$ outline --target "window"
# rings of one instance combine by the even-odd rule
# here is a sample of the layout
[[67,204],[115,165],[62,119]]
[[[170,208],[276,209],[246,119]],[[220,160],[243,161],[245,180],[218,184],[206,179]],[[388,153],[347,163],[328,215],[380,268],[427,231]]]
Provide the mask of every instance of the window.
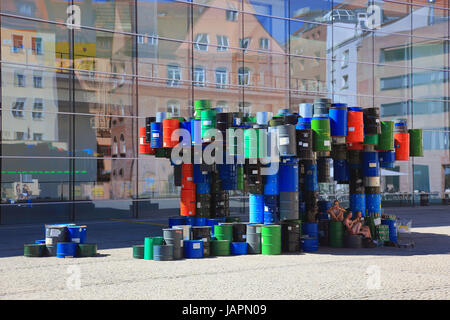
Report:
[[13,53],[17,53],[22,52],[23,48],[23,36],[19,35],[14,35],[12,36],[13,44],[12,51]]
[[341,89],[347,89],[348,87],[348,75],[343,75],[342,78],[342,85]]
[[249,37],[245,38],[244,38],[240,40],[240,47],[245,50],[243,51],[245,52],[248,48],[250,44],[251,38]]
[[21,72],[16,71],[15,74],[15,86],[18,87],[25,87],[25,75]]
[[305,69],[305,61],[304,60],[300,60],[300,71],[304,71]]
[[24,114],[24,110],[25,98],[20,98],[13,104],[12,111],[12,115],[17,118],[23,118]]
[[43,139],[43,134],[41,133],[34,133],[33,136],[33,140],[36,141],[42,141]]
[[167,103],[167,111],[172,117],[176,117],[180,116],[180,103],[176,100],[169,100]]
[[43,100],[39,98],[35,98],[33,106],[32,117],[34,120],[41,119],[42,119],[43,113],[42,114],[43,108]]
[[112,152],[112,156],[115,157],[117,156],[118,152],[118,144],[116,136],[114,136],[113,141]]
[[120,151],[121,155],[126,155],[126,148],[125,139],[123,134],[121,134],[120,137]]
[[269,39],[267,38],[260,38],[259,41],[259,48],[262,50],[269,50]]
[[205,84],[205,69],[202,67],[195,67],[194,70],[193,85],[198,86],[202,86],[202,88]]
[[194,48],[200,51],[208,51],[209,39],[209,38],[208,34],[204,33],[200,34],[197,34],[195,38]]
[[41,88],[43,87],[42,82],[42,73],[38,72],[34,72],[33,77],[33,84],[34,88]]
[[15,132],[15,140],[25,140],[25,136],[24,132]]
[[342,61],[341,68],[344,68],[348,66],[349,60],[349,50],[345,50],[343,53],[342,57]]
[[228,83],[228,76],[226,68],[217,68],[216,71],[216,87],[219,88],[225,88]]
[[239,111],[247,115],[251,114],[252,110],[251,109],[251,103],[247,102],[239,102]]
[[237,21],[238,19],[238,11],[236,10],[227,10],[226,13],[226,20],[229,21]]
[[217,35],[217,42],[218,48],[217,46],[217,51],[226,51],[228,50],[229,42],[228,37],[223,35]]
[[238,71],[238,84],[241,85],[249,85],[250,81],[250,71],[249,69],[245,67],[241,67]]
[[180,80],[181,80],[181,74],[180,67],[176,65],[168,65],[168,83],[169,86],[176,86],[178,85]]
[[42,38],[34,37],[32,39],[32,53],[35,55],[41,55],[43,54],[42,45]]

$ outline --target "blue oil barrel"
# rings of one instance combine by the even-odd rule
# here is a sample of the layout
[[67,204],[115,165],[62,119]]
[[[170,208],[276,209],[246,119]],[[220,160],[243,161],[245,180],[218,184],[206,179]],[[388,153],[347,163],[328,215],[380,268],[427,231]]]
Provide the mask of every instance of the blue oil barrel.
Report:
[[337,104],[332,104],[331,108],[329,110],[330,126],[331,132],[331,136],[347,136],[347,112],[348,112],[346,104],[336,103]]
[[314,252],[318,251],[319,244],[319,240],[318,237],[302,237],[302,248],[303,252]]
[[348,111],[358,112],[362,112],[364,110],[360,107],[348,107]]
[[207,218],[205,217],[192,217],[194,218],[193,221],[194,222],[193,226],[207,226]]
[[349,181],[349,168],[347,160],[333,160],[333,166],[334,178],[333,176],[334,181]]
[[[366,209],[368,213],[377,213],[381,214],[381,194],[366,194],[365,197],[365,209]],[[364,212],[363,215],[361,216],[364,216]]]
[[81,243],[86,243],[87,229],[87,227],[85,226],[67,226],[69,233],[69,240],[70,242]]
[[264,223],[277,223],[279,220],[279,196],[277,195],[264,195]]
[[310,118],[298,118],[298,123],[297,121],[296,129],[311,129],[311,123],[312,117]]
[[306,202],[302,201],[303,202],[299,202],[299,214],[300,220],[301,218],[305,213],[306,215]]
[[[319,189],[318,184],[318,179],[317,164],[307,164],[305,167],[306,174],[305,175],[305,190],[308,191],[316,191]],[[285,182],[282,179],[283,183]]]
[[310,236],[308,237],[318,238],[318,224],[316,223],[309,223],[306,222],[302,223],[302,234],[305,235]]
[[299,192],[299,173],[298,158],[290,158],[284,160],[280,164],[279,173],[279,178],[281,182],[279,190],[281,192]]
[[201,120],[199,119],[195,119],[191,120],[191,128],[190,126],[191,134],[191,139],[192,145],[200,145],[202,144],[201,129]]
[[363,176],[366,177],[379,177],[380,175],[379,162],[378,152],[363,152]]
[[319,211],[319,213],[326,213],[328,209],[332,207],[331,201],[323,200],[319,200],[317,203]]
[[397,225],[396,220],[388,219],[382,219],[381,222],[382,225],[388,225],[389,227],[389,240],[393,242],[397,242]]
[[76,257],[76,255],[77,243],[73,242],[58,242],[57,245],[56,252],[56,256],[59,258],[71,258]]
[[189,216],[184,216],[185,222],[184,224],[187,225],[195,226],[195,217]]
[[184,257],[187,258],[203,258],[203,240],[184,240]]
[[151,148],[160,148],[163,146],[162,139],[163,134],[162,129],[162,123],[160,122],[152,122],[150,125],[150,130],[151,137],[150,144]]
[[237,181],[238,183],[237,174],[237,168],[235,164],[218,164],[217,167],[219,172],[219,176],[221,180],[221,185],[223,190],[236,190],[237,188]]
[[181,133],[180,135],[180,140],[181,146],[186,147],[187,147],[191,146],[192,142],[191,131],[191,121],[187,121],[185,122],[180,122],[179,124],[179,128],[182,129],[186,130],[189,134],[189,140],[185,141],[183,141],[183,138]]
[[303,118],[312,118],[313,116],[313,104],[311,103],[303,103],[299,104],[299,115]]
[[200,164],[193,164],[193,183],[197,184],[198,183],[210,183],[210,176],[208,172],[207,171],[203,171]]
[[252,223],[263,223],[264,221],[264,197],[263,195],[255,194],[249,194],[249,222]]
[[385,168],[394,168],[395,160],[395,151],[385,151],[383,152],[379,152],[380,167]]
[[256,123],[260,125],[267,125],[269,120],[271,120],[271,113],[265,112],[257,112],[256,115]]
[[247,254],[248,246],[247,242],[231,242],[230,247],[232,256],[233,255],[245,255]]
[[201,194],[210,193],[211,191],[210,184],[208,183],[199,183],[195,185],[196,187],[196,192],[197,194]]
[[169,228],[170,228],[175,225],[186,225],[186,221],[185,217],[181,216],[177,216],[173,217],[169,217],[169,221],[168,219],[169,224]]
[[265,175],[264,178],[264,194],[267,195],[279,195],[280,190],[279,185],[279,177],[278,172],[277,174],[271,175]]
[[366,208],[366,195],[364,194],[350,194],[349,205],[354,217],[356,216],[356,211],[361,211],[363,217],[365,216]]

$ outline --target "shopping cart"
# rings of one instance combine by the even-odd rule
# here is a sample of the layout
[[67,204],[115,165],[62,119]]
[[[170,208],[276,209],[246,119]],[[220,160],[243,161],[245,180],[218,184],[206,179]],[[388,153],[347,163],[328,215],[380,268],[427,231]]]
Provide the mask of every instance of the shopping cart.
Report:
[[403,248],[414,248],[415,244],[412,238],[411,232],[412,228],[412,219],[404,218],[397,218],[397,227],[398,239],[397,246]]

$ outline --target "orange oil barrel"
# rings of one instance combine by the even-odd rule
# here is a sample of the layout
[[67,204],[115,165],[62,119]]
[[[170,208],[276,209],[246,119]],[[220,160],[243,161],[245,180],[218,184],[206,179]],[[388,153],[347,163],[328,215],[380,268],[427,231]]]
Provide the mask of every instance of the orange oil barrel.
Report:
[[172,133],[177,129],[179,129],[179,119],[164,119],[163,122],[163,147],[166,148],[172,148],[176,146],[179,142],[179,137],[173,137],[174,140],[172,140]]
[[395,157],[396,162],[397,161],[408,161],[409,159],[410,145],[409,133],[399,132],[394,134]]

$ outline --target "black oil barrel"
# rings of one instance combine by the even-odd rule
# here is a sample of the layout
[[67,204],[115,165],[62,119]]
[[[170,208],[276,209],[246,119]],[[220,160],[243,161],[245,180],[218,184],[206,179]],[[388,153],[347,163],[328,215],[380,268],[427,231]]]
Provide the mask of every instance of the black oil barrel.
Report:
[[182,186],[182,165],[176,165],[172,166],[175,168],[173,170],[174,174],[174,185],[177,186]]
[[365,194],[380,194],[381,192],[381,187],[365,187]]
[[179,229],[173,229],[165,228],[167,229],[163,229],[163,236],[165,243],[169,245],[173,245],[173,259],[177,260],[178,259],[182,259],[184,250],[183,246],[183,230]]
[[331,158],[318,158],[317,162],[318,174],[318,183],[330,183]]
[[69,236],[70,237],[67,225],[46,225],[46,238],[45,242],[47,249],[47,254],[51,256],[56,256],[57,243],[60,242],[69,242],[70,240]]
[[375,107],[373,108],[367,108],[363,109],[364,132],[364,135],[376,135],[381,134],[380,110],[380,109]]
[[331,157],[335,160],[347,160],[347,148],[346,144],[332,144],[332,146]]
[[234,222],[233,225],[233,242],[246,242],[247,223],[236,222]]
[[363,236],[361,235],[353,235],[345,234],[344,237],[344,244],[346,248],[362,248],[363,246]]
[[205,217],[207,218],[211,216],[211,194],[198,194],[197,192],[196,197],[196,217]]
[[284,123],[287,124],[291,124],[295,126],[296,125],[298,121],[298,117],[300,117],[296,114],[286,114],[288,115],[284,115]]
[[192,240],[203,240],[203,255],[204,257],[212,255],[211,254],[211,248],[210,244],[211,240],[211,226],[194,226],[196,227],[192,227],[191,231],[192,233]]
[[311,129],[297,129],[296,131],[297,149],[297,157],[301,160],[313,160],[314,158],[313,147],[313,134]]
[[[362,150],[348,150],[348,162],[351,168],[352,167],[362,167],[363,155],[363,154]],[[353,165],[355,166],[352,166]]]
[[364,194],[365,192],[364,182],[362,174],[362,169],[360,168],[349,168],[349,179],[350,177],[349,184],[349,188],[350,194]]
[[324,246],[328,246],[329,244],[329,232],[330,220],[320,220],[318,221],[319,239],[319,244]]
[[296,192],[280,192],[280,220],[294,220],[299,219],[299,195],[298,191]]
[[251,254],[261,254],[261,228],[264,224],[247,224],[246,227],[246,241],[248,245],[248,253]]
[[298,221],[281,221],[281,230],[282,252],[299,252],[301,248],[301,223]]

